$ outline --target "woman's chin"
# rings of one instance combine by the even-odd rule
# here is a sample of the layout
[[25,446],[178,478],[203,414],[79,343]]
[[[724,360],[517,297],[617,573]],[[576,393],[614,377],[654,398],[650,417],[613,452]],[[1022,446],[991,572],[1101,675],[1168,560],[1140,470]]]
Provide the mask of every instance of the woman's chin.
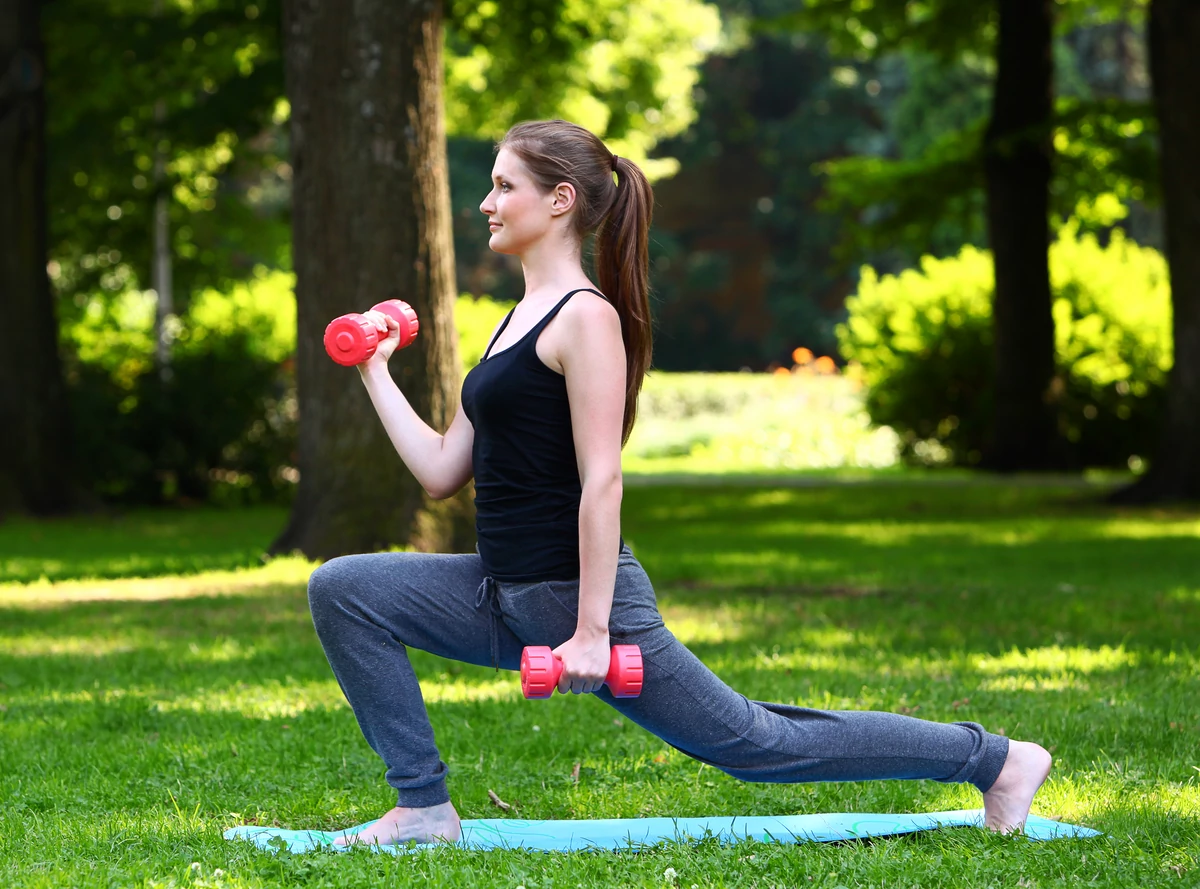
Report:
[[507,242],[501,233],[498,232],[491,235],[488,246],[494,252],[504,255],[513,255],[515,252]]

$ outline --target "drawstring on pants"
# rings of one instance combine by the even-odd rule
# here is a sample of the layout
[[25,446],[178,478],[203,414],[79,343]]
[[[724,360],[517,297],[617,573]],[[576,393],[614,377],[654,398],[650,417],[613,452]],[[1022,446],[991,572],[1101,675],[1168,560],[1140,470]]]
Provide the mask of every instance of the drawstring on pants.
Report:
[[493,666],[498,672],[499,668],[500,645],[498,620],[502,615],[498,595],[498,587],[495,580],[490,576],[485,576],[477,591],[475,608],[488,607],[490,622],[490,640]]

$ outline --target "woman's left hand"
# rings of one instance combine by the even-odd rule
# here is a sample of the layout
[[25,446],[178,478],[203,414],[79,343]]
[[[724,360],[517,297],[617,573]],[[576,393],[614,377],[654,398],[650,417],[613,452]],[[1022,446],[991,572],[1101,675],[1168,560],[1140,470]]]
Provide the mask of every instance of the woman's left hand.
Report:
[[583,633],[578,630],[572,638],[554,650],[553,654],[562,661],[563,667],[557,686],[559,693],[571,692],[576,694],[596,692],[602,686],[609,670],[611,655],[611,648],[608,633]]

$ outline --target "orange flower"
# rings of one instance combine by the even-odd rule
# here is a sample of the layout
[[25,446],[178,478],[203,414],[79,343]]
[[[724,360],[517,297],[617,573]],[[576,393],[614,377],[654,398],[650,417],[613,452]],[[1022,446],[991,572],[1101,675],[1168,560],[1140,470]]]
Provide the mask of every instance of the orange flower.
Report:
[[793,351],[792,356],[794,363],[798,365],[802,365],[807,364],[813,360],[813,353],[809,348],[799,347]]
[[788,368],[782,367],[778,367],[773,371],[773,375],[777,376],[790,376],[791,372]]
[[828,356],[822,356],[816,359],[815,364],[816,369],[819,373],[826,374],[835,374],[837,370],[834,360]]

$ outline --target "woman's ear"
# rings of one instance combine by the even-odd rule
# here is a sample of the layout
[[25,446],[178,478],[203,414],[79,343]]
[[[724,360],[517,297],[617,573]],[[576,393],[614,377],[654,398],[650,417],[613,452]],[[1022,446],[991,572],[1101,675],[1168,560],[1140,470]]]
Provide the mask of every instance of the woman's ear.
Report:
[[571,183],[563,182],[556,185],[552,193],[551,212],[553,216],[559,216],[570,211],[574,207],[576,199],[576,191]]

